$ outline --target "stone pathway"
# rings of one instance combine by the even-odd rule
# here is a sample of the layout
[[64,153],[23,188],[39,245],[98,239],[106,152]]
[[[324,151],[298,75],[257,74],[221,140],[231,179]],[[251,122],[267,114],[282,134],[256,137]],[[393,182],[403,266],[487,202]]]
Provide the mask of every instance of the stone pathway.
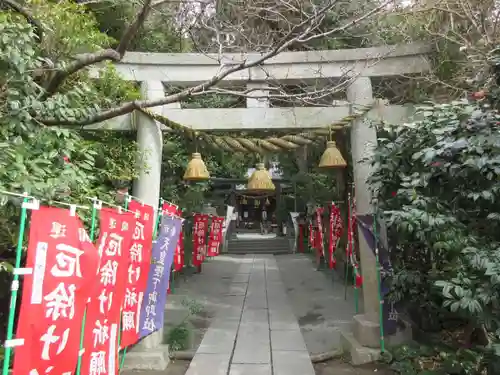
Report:
[[221,306],[209,327],[185,375],[314,375],[314,370],[296,318],[288,302],[287,296],[274,255],[247,255],[238,259],[241,263],[231,282],[229,291],[223,299]]
[[[282,280],[286,290],[289,302],[296,316],[308,349],[311,354],[316,354],[333,350],[340,349],[340,330],[351,330],[352,318],[355,314],[355,306],[352,286],[347,287],[347,300],[344,295],[345,290],[344,281],[335,273],[331,271],[317,271],[316,266],[311,256],[300,254],[290,254],[276,257],[277,265],[281,273]],[[360,292],[359,309],[363,312],[363,303]]]

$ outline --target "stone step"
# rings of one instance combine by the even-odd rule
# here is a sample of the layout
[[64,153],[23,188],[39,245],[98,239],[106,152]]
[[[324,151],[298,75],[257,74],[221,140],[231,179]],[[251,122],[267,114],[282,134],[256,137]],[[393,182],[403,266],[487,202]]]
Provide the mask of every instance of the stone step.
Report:
[[286,254],[290,252],[290,241],[285,238],[277,238],[273,239],[257,240],[252,239],[246,240],[236,239],[228,241],[228,252],[235,254]]
[[270,248],[288,248],[289,246],[289,244],[288,243],[268,244],[242,244],[234,243],[232,244],[228,244],[228,246],[242,248],[255,248],[259,247]]
[[343,330],[341,332],[340,341],[341,347],[344,354],[352,365],[360,365],[374,362],[380,359],[381,357],[380,349],[375,349],[362,346],[355,338],[353,334],[349,331]]
[[247,250],[260,249],[271,249],[288,250],[290,247],[287,245],[279,245],[275,246],[271,245],[253,245],[255,246],[244,245],[244,246],[236,244],[231,244],[227,246],[231,249],[243,249]]
[[243,246],[254,246],[258,245],[259,246],[288,246],[289,242],[288,240],[272,241],[250,241],[246,240],[242,241],[234,240],[228,241],[229,246],[230,245]]
[[238,255],[243,254],[258,254],[263,255],[267,254],[276,255],[283,255],[288,254],[291,252],[288,250],[274,250],[270,249],[268,250],[264,249],[250,250],[234,250],[229,249],[228,253],[230,254],[234,254]]
[[287,252],[290,248],[287,246],[243,246],[235,245],[231,245],[227,247],[230,249],[249,250],[267,249],[272,250],[276,249],[277,250],[287,250]]

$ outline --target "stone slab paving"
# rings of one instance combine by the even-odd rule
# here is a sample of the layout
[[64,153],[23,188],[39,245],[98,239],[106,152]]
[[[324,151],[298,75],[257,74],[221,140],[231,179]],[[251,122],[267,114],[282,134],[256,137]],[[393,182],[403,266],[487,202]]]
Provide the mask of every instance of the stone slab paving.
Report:
[[221,305],[205,335],[185,375],[314,375],[314,370],[296,318],[289,303],[274,255],[247,255],[240,258],[239,270],[232,278],[228,293],[221,300]]
[[[340,332],[344,330],[349,331],[352,323],[352,318],[355,314],[355,307],[352,287],[347,287],[347,299],[345,295],[344,281],[340,278],[336,272],[326,271],[318,272],[312,257],[304,254],[292,254],[276,257],[276,262],[281,272],[281,279],[285,288],[289,302],[288,306],[293,308],[294,319],[282,314],[276,317],[271,314],[271,327],[290,327],[299,323],[308,350],[312,355],[333,350],[340,348]],[[360,295],[360,311],[363,311],[362,300]]]

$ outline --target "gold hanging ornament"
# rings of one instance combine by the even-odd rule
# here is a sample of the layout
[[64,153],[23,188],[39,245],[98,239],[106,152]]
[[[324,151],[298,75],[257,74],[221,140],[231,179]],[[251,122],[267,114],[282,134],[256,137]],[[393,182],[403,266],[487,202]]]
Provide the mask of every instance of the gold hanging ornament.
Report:
[[270,205],[270,202],[268,198],[266,198],[265,205],[268,206]]
[[211,177],[204,162],[201,157],[201,153],[196,152],[192,154],[192,158],[189,162],[186,169],[183,179],[187,181],[200,181],[207,180]]
[[344,168],[347,166],[346,162],[337,146],[335,141],[331,140],[327,142],[327,146],[320,160],[319,167],[322,168]]
[[261,192],[266,191],[275,191],[275,186],[269,173],[265,168],[264,163],[256,163],[256,169],[248,180],[247,189],[251,191]]
[[256,199],[254,201],[254,207],[258,208],[260,205],[260,201]]
[[247,201],[245,197],[243,197],[241,201],[241,204],[246,205],[247,203]]

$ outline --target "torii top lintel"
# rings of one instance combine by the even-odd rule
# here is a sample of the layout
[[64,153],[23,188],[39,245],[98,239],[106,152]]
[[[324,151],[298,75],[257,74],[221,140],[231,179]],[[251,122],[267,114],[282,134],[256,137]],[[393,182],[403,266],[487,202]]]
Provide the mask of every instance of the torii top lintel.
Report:
[[[236,72],[225,78],[223,82],[230,84],[257,81],[276,80],[274,81],[313,80],[343,77],[346,73],[373,77],[420,73],[430,70],[430,64],[426,57],[431,50],[430,46],[419,44],[407,44],[378,47],[335,50],[292,52],[284,52],[268,60],[262,65]],[[217,55],[192,53],[157,53],[127,52],[121,62],[116,64],[117,71],[124,79],[134,81],[160,81],[177,85],[190,85],[208,80],[216,74],[222,63],[238,63],[245,60],[250,61],[262,56],[258,53]]]

